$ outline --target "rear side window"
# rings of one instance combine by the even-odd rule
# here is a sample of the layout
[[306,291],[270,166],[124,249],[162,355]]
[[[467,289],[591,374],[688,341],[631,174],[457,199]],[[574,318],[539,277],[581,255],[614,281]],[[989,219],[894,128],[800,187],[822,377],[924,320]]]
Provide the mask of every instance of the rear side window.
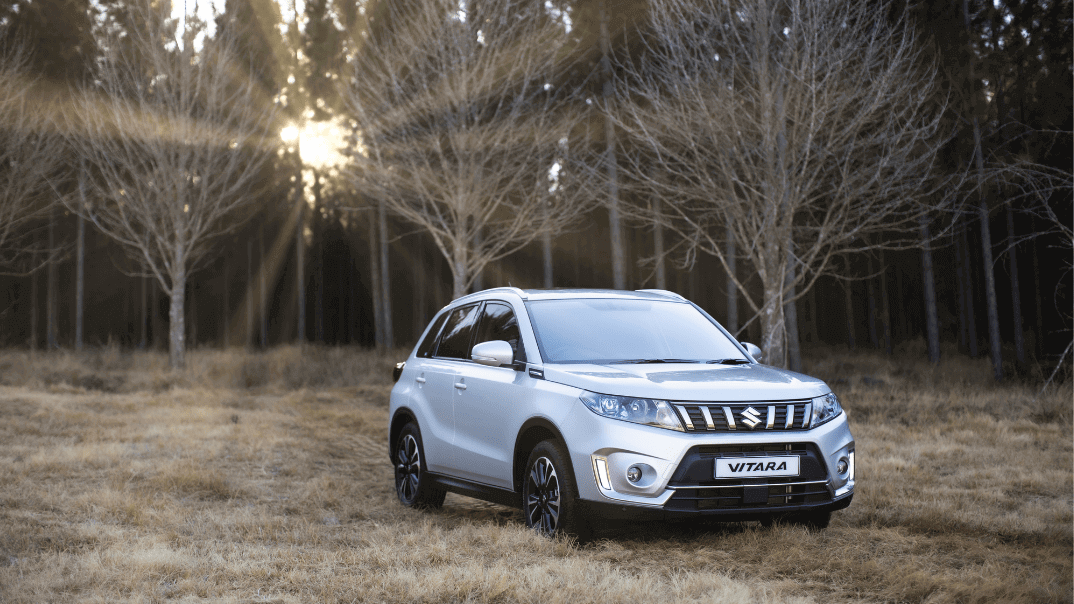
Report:
[[440,343],[437,349],[436,356],[449,358],[468,359],[471,338],[478,315],[478,304],[457,309],[451,312],[444,329]]
[[416,352],[416,356],[422,358],[430,358],[433,354],[437,337],[449,313],[443,313],[437,318],[425,337],[420,344]]
[[525,360],[524,352],[520,354],[520,333],[516,317],[510,306],[500,303],[491,302],[486,304],[479,326],[477,338],[474,344],[490,341],[501,340],[506,341],[511,345],[516,362]]

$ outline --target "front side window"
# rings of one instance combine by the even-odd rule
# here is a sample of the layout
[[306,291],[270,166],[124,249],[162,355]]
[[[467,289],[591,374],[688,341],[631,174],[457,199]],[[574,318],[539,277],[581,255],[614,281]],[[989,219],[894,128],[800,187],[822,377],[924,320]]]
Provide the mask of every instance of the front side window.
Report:
[[478,314],[479,304],[460,308],[452,311],[444,328],[442,337],[436,353],[437,357],[468,359],[471,338]]
[[721,330],[690,304],[668,301],[608,299],[594,298],[532,301],[527,303],[543,358],[549,363],[599,363],[665,361],[705,362],[732,359],[748,362],[742,352]]
[[485,307],[479,326],[475,344],[489,341],[502,340],[507,342],[511,345],[516,361],[524,360],[524,353],[520,354],[521,343],[519,327],[516,317],[510,306],[502,303],[488,302]]

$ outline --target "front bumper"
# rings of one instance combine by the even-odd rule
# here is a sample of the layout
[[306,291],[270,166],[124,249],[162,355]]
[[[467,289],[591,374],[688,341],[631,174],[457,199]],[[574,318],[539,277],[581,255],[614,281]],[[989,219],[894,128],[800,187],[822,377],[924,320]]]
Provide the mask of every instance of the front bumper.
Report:
[[581,501],[580,506],[584,514],[593,521],[607,520],[618,521],[665,521],[688,520],[702,518],[711,518],[722,521],[731,522],[758,520],[789,513],[835,511],[844,509],[851,504],[853,497],[852,492],[834,500],[819,504],[798,504],[791,506],[776,506],[761,508],[717,509],[690,511],[626,505],[609,501]]
[[[583,408],[569,423],[572,434],[564,434],[568,443],[574,443],[571,452],[580,499],[597,515],[613,518],[651,515],[655,513],[666,517],[708,515],[721,516],[727,519],[760,517],[799,511],[841,509],[849,505],[854,491],[853,468],[854,443],[845,414],[815,429],[800,431],[776,431],[756,430],[714,434],[685,433],[600,418]],[[756,458],[769,455],[797,455],[802,462],[799,476],[788,478],[715,479],[712,470],[716,457]],[[625,477],[630,466],[642,467],[642,479],[632,483]],[[839,473],[841,459],[850,462],[847,472]],[[603,443],[628,443],[628,447],[606,447]]]

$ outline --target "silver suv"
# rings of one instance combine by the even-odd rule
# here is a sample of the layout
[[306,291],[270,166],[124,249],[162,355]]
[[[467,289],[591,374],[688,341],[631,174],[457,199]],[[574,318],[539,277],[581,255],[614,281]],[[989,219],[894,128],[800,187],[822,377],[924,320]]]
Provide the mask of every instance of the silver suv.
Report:
[[848,507],[853,496],[855,443],[838,400],[824,381],[758,363],[761,351],[751,344],[741,344],[700,307],[667,291],[533,290],[497,288],[458,298],[436,315],[406,362],[397,364],[390,405],[390,449],[398,498],[409,507],[440,507],[449,491],[523,509],[527,525],[550,534],[584,535],[607,519],[707,517],[730,520],[791,521],[824,528],[832,511]]

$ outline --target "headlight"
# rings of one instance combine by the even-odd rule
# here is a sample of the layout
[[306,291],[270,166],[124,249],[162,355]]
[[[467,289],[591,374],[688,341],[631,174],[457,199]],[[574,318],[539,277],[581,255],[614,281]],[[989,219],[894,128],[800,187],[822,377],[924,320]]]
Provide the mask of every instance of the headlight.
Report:
[[843,411],[837,398],[834,393],[830,393],[813,399],[812,404],[812,419],[810,427],[816,427],[827,422],[836,417]]
[[680,431],[684,431],[676,412],[667,401],[642,398],[627,397],[599,394],[586,391],[580,395],[580,399],[590,410],[599,415],[636,423]]

